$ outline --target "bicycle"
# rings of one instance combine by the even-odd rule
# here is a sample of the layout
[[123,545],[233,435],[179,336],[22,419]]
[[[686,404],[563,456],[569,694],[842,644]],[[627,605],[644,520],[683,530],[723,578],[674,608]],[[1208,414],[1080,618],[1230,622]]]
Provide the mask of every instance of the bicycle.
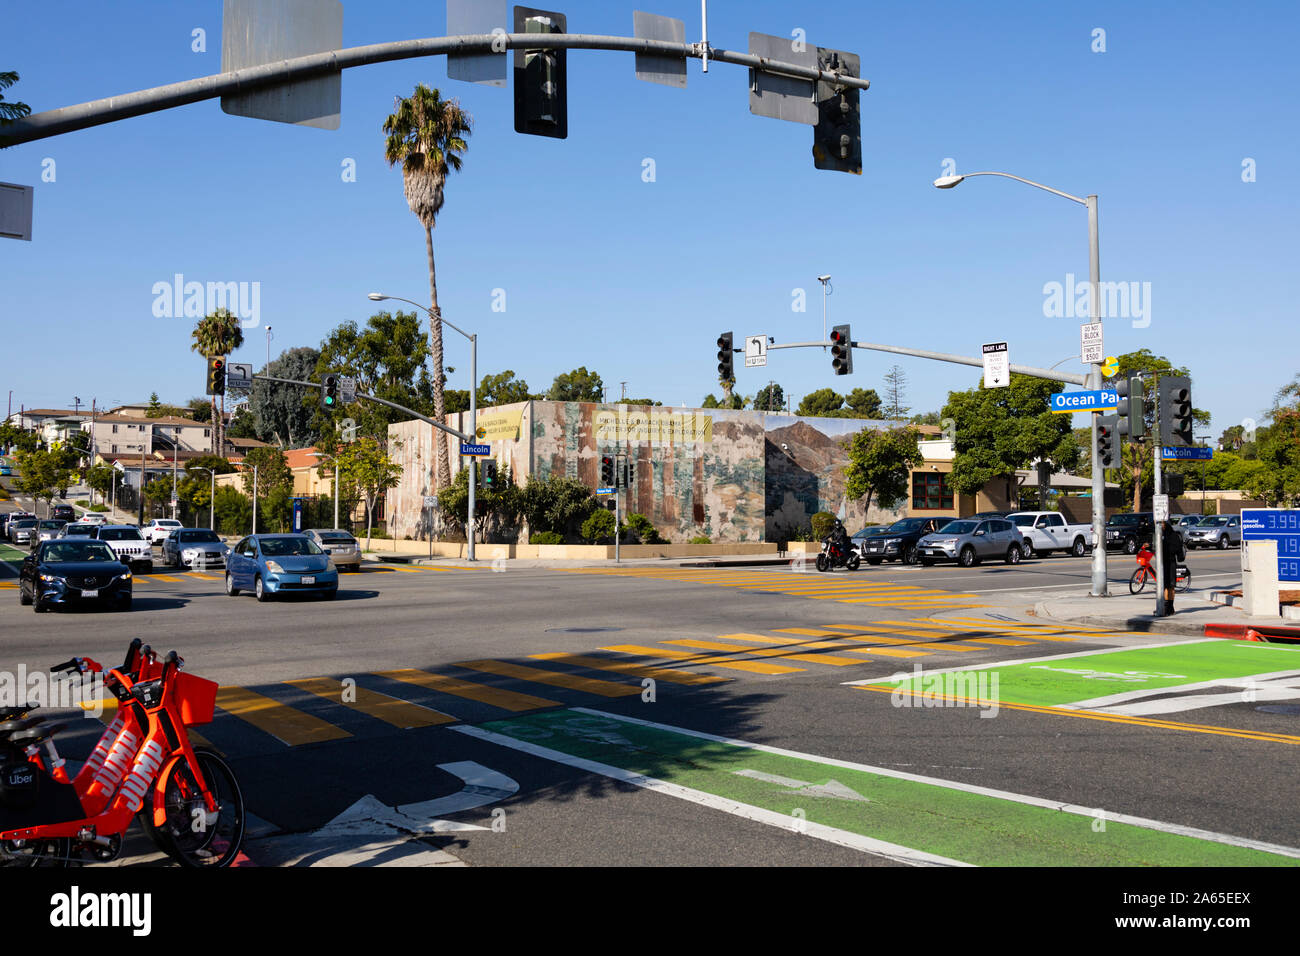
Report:
[[[185,728],[212,722],[217,683],[182,672],[184,661],[173,650],[160,665],[151,649],[133,640],[122,668],[110,669],[104,683],[119,701],[118,713],[75,778],[70,779],[52,738],[65,725],[47,724],[28,707],[0,711],[0,815],[0,865],[37,867],[43,865],[68,866],[88,858],[105,863],[120,855],[124,833],[136,815],[157,846],[185,867],[230,866],[241,850],[246,822],[242,794],[232,770],[220,755],[208,749],[191,747]],[[102,673],[102,666],[90,658],[75,658],[51,669],[55,672]]]
[[[1152,565],[1155,554],[1144,545],[1141,550],[1137,552],[1136,559],[1139,566],[1133,573],[1129,581],[1129,587],[1130,593],[1136,595],[1142,593],[1148,580],[1155,582],[1156,572]],[[1180,564],[1175,567],[1175,587],[1177,591],[1185,592],[1190,589],[1191,573],[1189,567]]]

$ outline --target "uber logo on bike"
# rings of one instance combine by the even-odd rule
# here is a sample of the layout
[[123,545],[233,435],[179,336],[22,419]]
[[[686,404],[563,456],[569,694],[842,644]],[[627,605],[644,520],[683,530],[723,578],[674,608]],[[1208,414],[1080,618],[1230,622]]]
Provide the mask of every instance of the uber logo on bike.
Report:
[[27,787],[33,784],[35,778],[33,768],[27,766],[11,768],[7,777],[6,784],[11,787]]
[[50,925],[59,928],[99,927],[108,928],[131,927],[134,936],[148,936],[151,931],[151,894],[146,892],[128,893],[81,893],[78,886],[73,885],[69,893],[56,893],[50,899],[51,904]]

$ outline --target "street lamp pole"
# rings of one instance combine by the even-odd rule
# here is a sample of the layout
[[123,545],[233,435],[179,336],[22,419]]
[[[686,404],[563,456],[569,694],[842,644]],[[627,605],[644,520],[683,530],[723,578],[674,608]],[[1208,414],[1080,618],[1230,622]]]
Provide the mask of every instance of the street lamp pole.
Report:
[[[455,330],[471,342],[471,387],[469,391],[471,423],[470,432],[477,440],[477,335],[465,332],[444,318],[439,317],[435,320]],[[470,456],[467,510],[468,519],[466,531],[467,543],[467,559],[471,561],[476,560],[474,527],[476,515],[477,456]],[[434,316],[430,309],[409,299],[377,293],[369,293],[368,298],[373,301],[392,299],[410,304],[428,313],[433,322]],[[445,440],[442,436],[434,435],[434,441]]]
[[[1090,267],[1090,319],[1093,324],[1100,326],[1098,196],[1094,194],[1084,197],[1079,197],[1027,179],[1007,173],[994,171],[983,171],[966,174],[945,176],[933,181],[937,188],[950,189],[971,176],[997,176],[1011,179],[1043,190],[1085,206],[1088,212]],[[1093,535],[1094,539],[1091,575],[1091,596],[1104,597],[1108,595],[1105,537],[1104,469],[1100,464],[1096,453],[1098,413],[1092,413],[1090,426],[1092,474],[1091,481]],[[1099,363],[1092,363],[1087,376],[1087,387],[1091,390],[1101,389],[1102,377]]]

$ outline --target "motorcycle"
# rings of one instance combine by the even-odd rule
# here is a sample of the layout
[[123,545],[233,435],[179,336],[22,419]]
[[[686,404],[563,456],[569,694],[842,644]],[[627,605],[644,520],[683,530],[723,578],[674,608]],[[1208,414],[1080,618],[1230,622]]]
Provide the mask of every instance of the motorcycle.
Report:
[[846,567],[851,571],[856,571],[860,565],[860,554],[850,541],[838,543],[832,538],[825,538],[823,542],[823,548],[816,558],[817,571],[826,572],[836,567]]

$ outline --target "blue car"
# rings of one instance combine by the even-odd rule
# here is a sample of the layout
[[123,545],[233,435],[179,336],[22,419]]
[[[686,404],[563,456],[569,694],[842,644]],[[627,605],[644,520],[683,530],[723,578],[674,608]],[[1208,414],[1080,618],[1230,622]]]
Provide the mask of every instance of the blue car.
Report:
[[243,590],[251,590],[259,601],[267,601],[272,595],[284,593],[316,593],[327,599],[334,599],[338,588],[338,572],[327,553],[304,534],[256,534],[244,538],[229,552],[225,577],[226,594],[236,596]]

